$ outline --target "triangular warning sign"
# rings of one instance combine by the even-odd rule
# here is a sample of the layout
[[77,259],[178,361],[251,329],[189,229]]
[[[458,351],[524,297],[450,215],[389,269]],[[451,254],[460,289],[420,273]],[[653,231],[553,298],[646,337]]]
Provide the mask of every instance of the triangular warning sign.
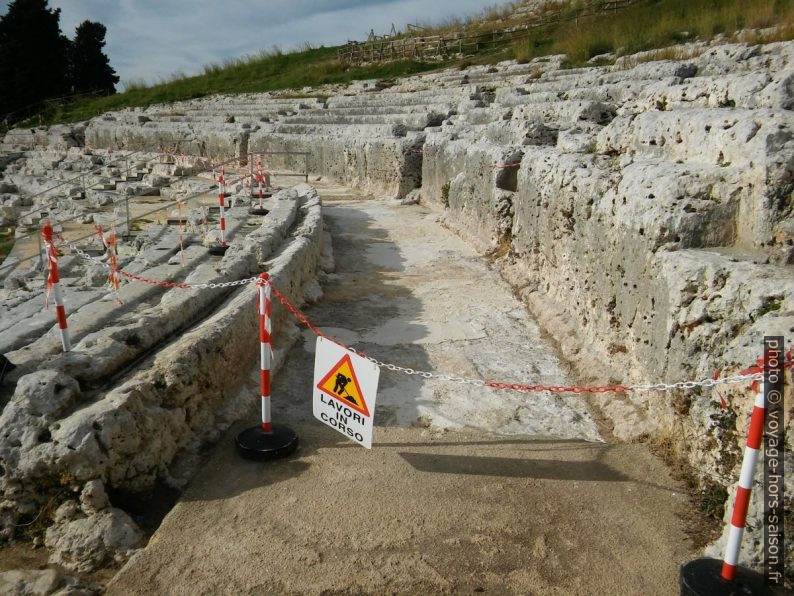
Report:
[[317,388],[349,407],[369,417],[370,413],[351,362],[350,354],[346,354],[318,384]]

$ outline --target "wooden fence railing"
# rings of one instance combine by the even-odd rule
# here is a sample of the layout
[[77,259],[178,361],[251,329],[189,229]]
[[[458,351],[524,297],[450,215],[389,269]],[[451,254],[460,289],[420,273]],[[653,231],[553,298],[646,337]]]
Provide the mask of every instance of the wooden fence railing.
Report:
[[539,18],[508,29],[501,29],[475,34],[458,33],[451,35],[432,35],[422,36],[416,34],[417,27],[409,27],[408,36],[403,37],[391,36],[378,36],[371,32],[367,41],[361,42],[351,41],[337,50],[337,56],[340,61],[352,64],[392,61],[410,59],[422,61],[437,61],[456,55],[466,55],[503,46],[528,36],[531,30],[542,26],[594,16],[621,9],[634,4],[640,0],[593,0],[576,10],[561,10],[545,14]]

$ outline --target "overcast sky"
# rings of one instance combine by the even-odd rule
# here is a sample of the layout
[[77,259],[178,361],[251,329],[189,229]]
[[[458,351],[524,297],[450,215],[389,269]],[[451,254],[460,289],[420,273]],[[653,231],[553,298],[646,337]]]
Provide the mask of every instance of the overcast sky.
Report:
[[[277,45],[287,51],[307,41],[317,45],[337,45],[350,39],[363,40],[372,28],[379,34],[387,33],[393,22],[399,31],[407,22],[436,23],[452,16],[466,16],[478,13],[488,6],[506,4],[503,0],[179,0],[49,0],[49,6],[61,9],[61,31],[73,39],[75,27],[85,19],[102,22],[108,28],[106,52],[122,82],[141,79],[151,84],[174,73],[197,74],[206,63],[222,63],[227,58],[251,54]],[[0,14],[6,13],[10,0],[0,0]]]

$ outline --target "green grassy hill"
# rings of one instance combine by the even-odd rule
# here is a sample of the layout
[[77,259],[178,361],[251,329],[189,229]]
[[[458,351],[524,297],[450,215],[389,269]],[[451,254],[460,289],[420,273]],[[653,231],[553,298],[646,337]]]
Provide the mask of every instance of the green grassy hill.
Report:
[[[511,43],[488,47],[470,55],[441,62],[425,63],[411,60],[372,65],[352,66],[337,61],[337,47],[312,48],[288,53],[273,51],[230,61],[223,65],[209,65],[197,76],[179,76],[156,85],[129,84],[122,93],[100,98],[82,98],[63,105],[52,104],[43,112],[26,123],[30,124],[81,121],[113,109],[191,99],[218,93],[260,92],[318,86],[327,83],[343,83],[358,79],[386,79],[456,65],[460,67],[478,63],[492,63],[507,59],[526,61],[538,56],[563,53],[568,55],[568,66],[578,66],[597,55],[610,54],[601,63],[607,63],[620,56],[644,50],[668,48],[684,41],[707,40],[721,34],[726,40],[765,42],[794,39],[794,0],[639,0],[626,8],[590,16],[581,16],[606,0],[572,0],[569,4],[535,12],[533,16],[516,18],[518,2],[487,10],[478,18],[463,22],[452,18],[445,23],[425,30],[423,34],[451,34],[458,28],[483,32],[499,28],[531,25],[521,37]],[[675,51],[659,52],[659,57],[678,57]]]

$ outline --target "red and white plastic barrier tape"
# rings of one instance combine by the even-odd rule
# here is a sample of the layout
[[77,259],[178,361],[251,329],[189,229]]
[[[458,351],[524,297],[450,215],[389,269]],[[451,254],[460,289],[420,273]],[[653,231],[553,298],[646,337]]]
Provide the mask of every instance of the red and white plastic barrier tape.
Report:
[[108,282],[115,292],[116,296],[116,300],[118,304],[123,304],[119,294],[120,284],[117,260],[116,237],[115,229],[112,226],[107,238],[105,238],[101,225],[94,225],[97,231],[102,245],[105,249],[110,265],[110,272],[108,276]]

